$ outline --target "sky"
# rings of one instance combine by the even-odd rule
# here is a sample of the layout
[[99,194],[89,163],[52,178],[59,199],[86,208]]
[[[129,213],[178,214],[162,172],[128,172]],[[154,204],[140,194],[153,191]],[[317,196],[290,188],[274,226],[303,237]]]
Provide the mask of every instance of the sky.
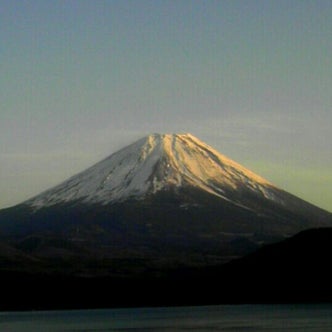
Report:
[[332,212],[332,2],[328,0],[130,0],[59,0],[55,1],[35,0],[0,0],[0,209],[15,205],[61,182],[138,139],[152,133],[191,133],[232,159],[264,177],[279,187]]

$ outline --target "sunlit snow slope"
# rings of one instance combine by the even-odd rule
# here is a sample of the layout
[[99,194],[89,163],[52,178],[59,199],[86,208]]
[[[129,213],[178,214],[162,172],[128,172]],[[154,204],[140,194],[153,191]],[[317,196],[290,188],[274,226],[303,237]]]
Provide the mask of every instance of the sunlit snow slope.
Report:
[[25,203],[36,208],[50,206],[60,203],[80,200],[86,203],[99,203],[106,204],[124,200],[130,197],[139,199],[146,196],[171,187],[193,186],[216,196],[229,200],[227,193],[244,187],[248,190],[272,200],[276,199],[274,192],[275,187],[264,179],[219,153],[209,146],[190,134],[154,134],[141,139],[119,151],[88,169],[57,186],[31,199]]

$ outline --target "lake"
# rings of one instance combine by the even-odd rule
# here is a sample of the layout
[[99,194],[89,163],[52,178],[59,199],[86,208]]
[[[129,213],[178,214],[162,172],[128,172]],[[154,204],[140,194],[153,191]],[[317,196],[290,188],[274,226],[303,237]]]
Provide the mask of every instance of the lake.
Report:
[[116,331],[123,332],[155,332],[159,331],[166,332],[197,331],[201,332],[222,331],[318,331],[332,331],[332,304],[312,304],[308,305],[232,305],[162,308],[103,309],[89,310],[55,311],[11,312],[0,312],[0,331],[9,332],[98,332]]

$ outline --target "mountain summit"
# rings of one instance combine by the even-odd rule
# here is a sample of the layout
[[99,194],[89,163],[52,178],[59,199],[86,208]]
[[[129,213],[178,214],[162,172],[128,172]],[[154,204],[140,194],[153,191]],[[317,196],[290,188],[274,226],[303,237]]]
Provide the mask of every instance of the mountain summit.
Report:
[[[282,239],[305,229],[332,225],[331,214],[280,189],[261,177],[223,155],[190,134],[154,134],[141,139],[66,181],[14,207],[0,211],[0,240],[13,247],[10,252],[16,252],[19,257],[29,259],[27,266],[33,261],[48,260],[65,261],[66,267],[70,261],[79,262],[80,273],[125,274],[164,267],[213,265],[245,254],[264,244]],[[6,255],[6,262],[11,260]]]
[[272,191],[276,188],[266,180],[231,160],[190,134],[154,134],[143,138],[114,154],[83,172],[73,177],[56,187],[26,202],[35,208],[50,206],[64,202],[79,201],[86,203],[98,203],[107,204],[125,200],[131,198],[142,199],[148,195],[172,188],[191,187],[199,189],[228,201],[227,193],[233,192],[245,187],[254,194],[261,195],[269,199],[278,199]]

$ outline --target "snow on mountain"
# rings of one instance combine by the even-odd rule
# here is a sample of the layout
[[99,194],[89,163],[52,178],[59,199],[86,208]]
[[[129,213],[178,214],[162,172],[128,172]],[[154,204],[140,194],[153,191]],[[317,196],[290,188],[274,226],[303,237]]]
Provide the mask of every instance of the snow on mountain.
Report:
[[228,158],[190,134],[154,134],[141,139],[117,152],[79,174],[72,177],[61,184],[25,202],[36,209],[61,203],[79,200],[88,203],[97,203],[106,204],[124,200],[131,197],[138,199],[170,187],[193,186],[227,200],[227,192],[245,187],[246,189],[269,199],[276,199],[274,192],[275,187],[269,182]]

